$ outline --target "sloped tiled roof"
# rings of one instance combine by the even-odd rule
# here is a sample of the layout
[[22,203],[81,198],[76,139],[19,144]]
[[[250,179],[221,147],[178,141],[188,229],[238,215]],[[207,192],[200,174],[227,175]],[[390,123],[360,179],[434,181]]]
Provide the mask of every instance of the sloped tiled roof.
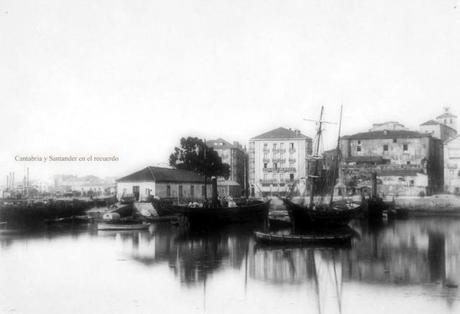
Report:
[[195,183],[204,183],[204,177],[197,173],[191,171],[176,169],[157,167],[146,167],[146,168],[116,180],[118,182],[160,182],[172,182]]
[[264,133],[252,138],[253,140],[264,139],[310,139],[309,137],[304,135],[301,133],[296,133],[295,131],[281,127],[278,128]]
[[383,164],[388,162],[388,159],[385,159],[381,156],[352,156],[345,158],[346,163],[347,162],[366,163],[372,163]]
[[429,120],[425,122],[420,125],[436,125],[441,124],[437,121],[433,120]]
[[364,132],[351,135],[343,136],[342,139],[382,139],[403,138],[416,138],[429,137],[430,135],[425,133],[415,132],[417,131],[395,130],[384,130],[380,131]]
[[436,119],[445,118],[456,117],[456,116],[449,112],[446,112],[436,117]]
[[377,175],[380,176],[402,176],[400,177],[407,176],[417,176],[418,173],[422,174],[422,173],[420,169],[384,169],[386,170],[377,171]]

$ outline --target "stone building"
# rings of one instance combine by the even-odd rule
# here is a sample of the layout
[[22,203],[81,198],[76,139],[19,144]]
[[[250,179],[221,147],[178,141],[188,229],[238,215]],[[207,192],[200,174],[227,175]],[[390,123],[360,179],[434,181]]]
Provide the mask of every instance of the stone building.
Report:
[[219,194],[222,195],[241,196],[243,190],[247,188],[247,176],[245,172],[247,173],[247,156],[242,145],[237,142],[230,143],[222,138],[219,138],[215,140],[208,140],[206,144],[217,152],[222,161],[230,166],[230,175],[228,179],[219,178]]
[[312,147],[312,139],[304,135],[298,130],[293,130],[280,127],[252,138],[249,140],[249,182],[251,189],[251,195],[255,195],[260,196],[274,193],[279,194],[287,194],[294,181],[306,176],[307,172],[306,156],[311,155]]
[[442,191],[443,187],[443,144],[441,140],[428,134],[408,130],[402,125],[391,122],[387,130],[384,124],[379,125],[378,129],[372,128],[368,132],[364,132],[342,137],[340,141],[344,168],[345,181],[349,187],[358,188],[362,186],[369,186],[370,174],[375,171],[378,175],[380,192],[386,195],[414,195],[429,194]]
[[[189,201],[204,200],[204,177],[196,173],[191,171],[157,167],[146,167],[146,168],[116,180],[117,184],[117,198],[121,199],[122,197],[133,196],[136,201],[147,201],[150,197],[155,197],[163,199],[170,199],[177,203],[188,203]],[[207,193],[208,199],[211,195],[211,187],[209,183],[207,186]]]
[[445,166],[444,170],[445,184],[445,191],[451,193],[460,194],[460,136],[456,136],[456,137],[445,142],[444,149],[444,156]]
[[441,140],[444,142],[457,136],[457,117],[451,113],[450,114],[449,108],[446,107],[444,113],[440,115],[434,120],[430,120],[425,122],[420,125],[420,132],[425,133],[431,134],[432,136]]

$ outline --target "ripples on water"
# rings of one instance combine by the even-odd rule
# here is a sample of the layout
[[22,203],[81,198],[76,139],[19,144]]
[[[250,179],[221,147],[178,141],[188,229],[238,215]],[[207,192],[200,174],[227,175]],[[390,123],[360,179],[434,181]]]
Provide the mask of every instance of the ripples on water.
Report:
[[152,225],[149,231],[96,231],[92,225],[73,228],[56,226],[31,230],[18,230],[0,234],[0,313],[281,313],[446,313],[459,313],[460,255],[460,220],[427,218],[398,221],[388,225],[371,228],[356,221],[352,227],[359,232],[350,248],[336,248],[262,247],[255,244],[251,227],[232,226],[216,231],[205,233],[189,232],[165,223]]

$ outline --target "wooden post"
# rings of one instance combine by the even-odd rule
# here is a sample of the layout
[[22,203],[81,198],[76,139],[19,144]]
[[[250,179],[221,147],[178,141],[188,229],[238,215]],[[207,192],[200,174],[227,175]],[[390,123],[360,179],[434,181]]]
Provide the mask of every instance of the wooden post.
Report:
[[218,207],[218,200],[217,183],[217,179],[216,177],[212,177],[211,181],[212,183],[212,206],[214,207]]
[[372,178],[371,176],[372,184],[372,192],[371,196],[374,198],[376,198],[378,196],[377,189],[377,174],[374,170],[374,172],[372,172]]

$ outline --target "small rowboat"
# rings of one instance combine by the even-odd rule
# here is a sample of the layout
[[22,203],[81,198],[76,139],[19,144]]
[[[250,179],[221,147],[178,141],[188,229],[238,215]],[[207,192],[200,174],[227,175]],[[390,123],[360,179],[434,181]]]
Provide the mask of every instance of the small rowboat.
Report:
[[149,228],[150,224],[148,223],[98,223],[97,228],[97,230],[144,230]]
[[259,232],[256,231],[254,234],[258,242],[269,244],[307,244],[330,243],[345,243],[351,241],[352,235],[348,233],[340,234],[291,234],[287,235],[283,234],[274,234]]

